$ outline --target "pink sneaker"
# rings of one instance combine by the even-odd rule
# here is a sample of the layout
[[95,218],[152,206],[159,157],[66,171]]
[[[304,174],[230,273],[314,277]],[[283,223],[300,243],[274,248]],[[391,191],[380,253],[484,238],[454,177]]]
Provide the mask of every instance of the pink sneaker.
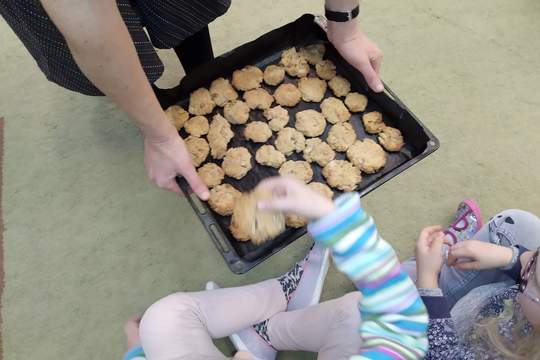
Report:
[[444,232],[449,240],[454,244],[458,243],[458,242],[471,239],[480,229],[483,225],[482,217],[479,205],[472,199],[465,199],[459,204],[454,221],[449,226]]

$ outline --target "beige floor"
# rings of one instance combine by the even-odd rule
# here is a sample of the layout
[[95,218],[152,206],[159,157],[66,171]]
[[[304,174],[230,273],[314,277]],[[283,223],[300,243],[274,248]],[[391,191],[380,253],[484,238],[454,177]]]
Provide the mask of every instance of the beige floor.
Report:
[[[6,285],[2,310],[5,359],[118,359],[123,351],[122,322],[133,313],[142,311],[153,301],[175,290],[199,290],[209,278],[226,286],[250,283],[281,273],[303,254],[309,243],[304,238],[248,274],[240,277],[230,273],[185,200],[151,187],[144,175],[140,137],[127,118],[106,100],[80,96],[48,83],[7,25],[0,20],[0,114],[7,118],[4,189]],[[533,0],[484,0],[459,2],[447,0],[364,1],[361,24],[386,53],[382,77],[441,140],[441,150],[365,198],[365,206],[375,215],[383,235],[394,244],[403,258],[411,254],[415,236],[423,225],[446,221],[462,197],[475,197],[488,215],[505,208],[520,207],[540,214],[540,164],[538,158],[540,131],[540,2]],[[277,0],[270,2],[235,0],[229,13],[211,25],[216,53],[227,51],[307,12],[321,12],[321,2],[312,0],[293,1]],[[351,289],[349,282],[332,269],[326,284],[324,298],[336,297]],[[180,69],[169,52],[161,54],[171,69],[162,81],[173,85]],[[280,359],[307,359],[313,356],[285,353]],[[230,352],[230,345],[222,341],[219,346]]]

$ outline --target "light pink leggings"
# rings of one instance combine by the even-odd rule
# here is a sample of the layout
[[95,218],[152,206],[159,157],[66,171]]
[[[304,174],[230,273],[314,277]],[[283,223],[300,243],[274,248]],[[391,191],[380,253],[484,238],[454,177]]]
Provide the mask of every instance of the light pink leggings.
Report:
[[240,330],[270,318],[268,325],[268,335],[273,346],[278,350],[298,350],[318,353],[318,359],[327,360],[347,359],[352,355],[357,354],[361,346],[361,339],[358,332],[360,321],[358,305],[361,296],[359,292],[350,293],[338,299],[328,301],[302,310],[284,312],[287,306],[283,292],[277,280],[271,279],[257,284],[241,287],[190,293],[175,293],[156,302],[144,314],[140,327],[142,345],[149,360],[195,359],[199,360],[218,359],[227,359],[213,344],[212,339],[226,337]]

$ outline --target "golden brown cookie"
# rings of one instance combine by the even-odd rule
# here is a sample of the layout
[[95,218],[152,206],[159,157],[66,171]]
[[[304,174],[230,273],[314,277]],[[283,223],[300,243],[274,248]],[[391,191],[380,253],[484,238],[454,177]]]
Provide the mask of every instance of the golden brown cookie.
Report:
[[291,107],[296,106],[300,102],[302,94],[298,88],[294,84],[289,83],[285,84],[282,84],[275,90],[274,95],[275,100],[279,105]]
[[210,196],[208,200],[209,206],[217,213],[223,216],[227,216],[232,215],[235,204],[237,200],[241,196],[241,192],[236,189],[230,184],[222,184],[216,186],[210,190]]
[[171,105],[165,112],[170,121],[177,130],[180,130],[188,119],[189,119],[189,113],[186,111],[181,107],[177,105]]
[[209,127],[209,131],[207,137],[211,151],[211,154],[214,159],[222,159],[225,155],[229,141],[235,136],[228,121],[224,117],[219,114],[215,114],[213,118],[212,122]]
[[267,166],[278,168],[286,161],[285,155],[279,151],[275,149],[274,145],[262,145],[257,151],[255,156],[257,163]]
[[326,90],[327,86],[326,81],[320,79],[316,77],[303,77],[298,82],[298,88],[302,95],[302,99],[307,102],[320,102],[324,97]]
[[307,139],[305,148],[303,152],[303,156],[306,161],[311,162],[315,162],[322,167],[326,166],[327,164],[335,158],[335,153],[333,149],[325,142],[318,138],[311,139]]
[[186,132],[195,137],[199,137],[208,133],[209,129],[209,124],[207,118],[204,116],[199,115],[191,118],[184,124],[184,128]]
[[272,136],[272,132],[267,123],[259,121],[255,121],[246,125],[244,132],[245,138],[252,141],[256,143],[264,143]]
[[295,178],[305,183],[309,183],[313,177],[313,173],[312,169],[310,165],[307,161],[299,161],[289,160],[282,164],[279,170],[279,174],[282,176],[287,176]]
[[234,100],[238,99],[238,94],[227,79],[222,78],[218,78],[212,82],[209,90],[211,95],[212,99],[216,105],[222,107],[228,102]]
[[314,45],[309,45],[300,49],[299,52],[300,56],[304,57],[308,62],[309,64],[314,65],[315,65],[322,61],[326,49],[324,44],[312,44]]
[[205,88],[199,88],[190,94],[189,107],[188,112],[194,115],[204,115],[212,113],[213,109],[214,109],[215,105],[214,101],[213,101],[209,91]]
[[279,105],[272,108],[268,109],[264,111],[264,117],[269,121],[269,125],[272,131],[278,131],[282,129],[286,126],[289,121],[289,116],[288,111]]
[[386,153],[382,147],[374,141],[370,139],[364,139],[363,141],[359,140],[355,141],[355,143],[351,145],[347,151],[347,158],[358,168],[362,171],[369,174],[375,173],[384,167],[387,161],[387,157]]
[[273,96],[266,91],[266,90],[262,88],[250,90],[244,93],[243,97],[248,106],[252,109],[257,109],[266,110],[270,107],[274,100]]
[[268,65],[265,69],[263,74],[264,80],[268,85],[276,86],[280,84],[284,79],[285,75],[285,71],[283,67],[278,65]]
[[328,143],[335,151],[344,152],[353,144],[356,139],[356,134],[353,128],[349,122],[342,122],[344,123],[339,123],[332,126],[328,134],[327,141]]
[[324,117],[321,113],[313,109],[303,110],[304,111],[297,112],[295,116],[296,120],[295,126],[297,130],[301,132],[307,137],[316,137],[321,135],[324,131],[326,126],[326,122]]
[[309,72],[309,65],[306,59],[299,54],[294,47],[292,47],[282,52],[280,64],[284,67],[286,72],[291,76],[298,77],[305,77]]
[[214,163],[207,163],[198,169],[198,175],[208,188],[211,188],[221,184],[224,178],[224,172],[220,166]]
[[372,112],[366,113],[362,116],[362,120],[364,125],[365,131],[370,134],[377,134],[381,132],[386,126],[383,120],[382,113],[375,111]]
[[344,103],[345,101],[345,104],[351,112],[361,112],[365,110],[367,106],[368,100],[366,96],[362,94],[355,92],[350,92],[346,97]]
[[328,122],[334,124],[347,121],[350,119],[351,115],[347,108],[340,99],[333,97],[328,98],[324,99],[320,106],[322,113]]
[[229,102],[225,105],[224,110],[224,116],[230,123],[235,124],[244,124],[248,121],[250,108],[246,103],[240,100],[236,100]]
[[285,156],[289,156],[294,152],[298,152],[302,151],[305,147],[305,138],[302,133],[293,128],[286,127],[279,131],[277,138],[275,142],[276,149],[283,153]]
[[249,235],[246,233],[242,232],[238,224],[238,218],[232,217],[229,229],[234,238],[238,241],[245,242],[249,241],[250,239]]
[[333,79],[336,75],[336,68],[332,61],[328,60],[323,60],[315,65],[317,75],[322,79],[325,80],[329,80]]
[[229,149],[226,153],[222,163],[222,167],[224,171],[227,176],[232,177],[236,179],[240,179],[244,177],[249,171],[252,167],[251,162],[251,155],[248,150],[244,147],[238,147]]
[[194,167],[198,167],[205,161],[208,156],[210,150],[208,144],[206,140],[202,138],[191,136],[185,139],[185,143],[189,152],[191,156]]
[[258,68],[252,65],[248,65],[242,69],[234,71],[232,77],[232,85],[237,89],[242,91],[246,91],[260,87],[263,79],[263,72]]
[[386,126],[380,134],[379,132],[378,139],[381,145],[388,151],[393,152],[397,152],[401,150],[404,145],[404,141],[403,137],[401,133],[398,129]]
[[285,230],[285,221],[284,216],[281,212],[277,212],[265,210],[261,210],[257,207],[259,202],[265,200],[271,200],[273,196],[271,192],[260,189],[255,189],[254,191],[242,195],[237,201],[234,208],[231,224],[233,236],[239,236],[241,241],[249,238],[256,246],[275,237]]
[[328,83],[328,85],[333,92],[336,97],[344,97],[350,92],[351,88],[350,82],[346,79],[340,76],[335,76],[335,77],[331,79]]
[[322,173],[326,180],[329,186],[336,188],[340,190],[350,192],[355,190],[362,179],[360,170],[348,161],[344,160],[334,160],[324,167]]
[[308,187],[318,192],[324,196],[330,199],[332,199],[334,195],[333,191],[325,184],[318,182],[312,182],[308,184]]

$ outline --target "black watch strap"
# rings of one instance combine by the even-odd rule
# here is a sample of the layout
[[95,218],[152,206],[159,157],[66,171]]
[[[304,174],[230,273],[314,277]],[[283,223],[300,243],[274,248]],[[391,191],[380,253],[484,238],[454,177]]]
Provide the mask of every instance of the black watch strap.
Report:
[[355,18],[359,15],[360,7],[359,5],[350,11],[338,12],[340,11],[333,11],[326,9],[325,10],[325,16],[329,21],[338,22],[346,22],[351,20]]

